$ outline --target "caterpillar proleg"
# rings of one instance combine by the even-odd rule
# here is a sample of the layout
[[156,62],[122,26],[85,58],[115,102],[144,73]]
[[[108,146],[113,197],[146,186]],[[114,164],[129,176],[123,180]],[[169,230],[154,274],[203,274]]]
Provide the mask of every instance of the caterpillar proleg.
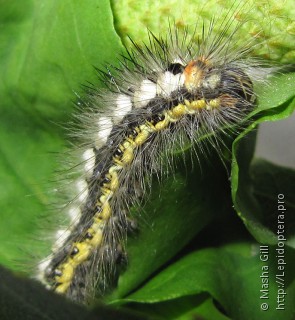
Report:
[[139,204],[151,185],[152,177],[161,176],[164,163],[168,163],[168,171],[173,171],[173,150],[183,150],[187,145],[191,145],[192,152],[203,153],[203,148],[199,138],[206,135],[207,143],[219,151],[223,143],[221,137],[227,130],[238,132],[250,112],[254,109],[256,100],[255,84],[263,81],[275,69],[266,67],[258,60],[248,57],[251,47],[251,42],[246,43],[245,47],[237,48],[234,41],[241,24],[235,21],[229,13],[221,23],[217,34],[213,33],[214,19],[209,25],[199,24],[194,28],[202,28],[202,35],[198,37],[187,29],[181,32],[171,23],[166,36],[157,36],[149,31],[149,43],[142,46],[134,42],[132,48],[120,59],[120,68],[110,67],[105,71],[98,71],[108,89],[98,89],[93,86],[88,91],[87,102],[80,102],[82,113],[79,117],[82,129],[77,133],[77,137],[87,135],[87,140],[80,142],[82,151],[80,156],[81,170],[80,178],[73,181],[73,200],[67,205],[66,212],[71,222],[70,226],[57,232],[51,255],[40,262],[38,277],[48,288],[79,302],[88,301],[95,293],[95,289],[105,290],[107,283],[116,273],[116,262],[124,253],[124,244],[128,230],[132,228],[128,213],[132,206]]

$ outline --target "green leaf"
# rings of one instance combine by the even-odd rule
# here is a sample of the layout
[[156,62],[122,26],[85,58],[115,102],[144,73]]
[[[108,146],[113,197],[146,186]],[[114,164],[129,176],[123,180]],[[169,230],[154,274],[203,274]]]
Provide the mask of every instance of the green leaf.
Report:
[[[108,0],[95,2],[90,0],[81,2],[73,1],[23,1],[13,0],[0,3],[0,21],[1,25],[0,46],[1,71],[0,90],[1,97],[0,108],[0,177],[1,181],[0,190],[1,215],[0,236],[0,262],[15,268],[21,268],[12,259],[28,259],[27,255],[37,251],[45,252],[43,247],[38,248],[36,237],[36,230],[40,230],[40,225],[35,222],[35,216],[45,217],[44,212],[53,198],[53,186],[48,184],[56,167],[52,153],[61,152],[65,137],[60,128],[60,124],[70,119],[73,108],[74,91],[80,92],[82,83],[89,81],[97,81],[93,65],[101,66],[107,62],[112,62],[121,50],[122,46],[112,24],[113,19]],[[51,230],[48,221],[44,218],[44,228]]]
[[[295,313],[295,308],[292,302],[295,296],[295,284],[294,279],[291,275],[285,279],[286,306],[284,311],[276,310],[277,304],[277,285],[275,281],[275,274],[278,274],[277,266],[277,262],[274,258],[276,254],[275,248],[271,248],[268,253],[272,259],[267,262],[262,262],[259,256],[261,253],[258,246],[250,243],[237,242],[223,245],[219,248],[211,248],[199,250],[187,256],[166,268],[158,274],[136,291],[132,293],[123,300],[125,302],[152,304],[149,308],[149,312],[154,312],[154,303],[157,309],[157,303],[170,300],[172,304],[177,302],[177,298],[192,296],[206,292],[220,302],[226,313],[232,319],[291,319]],[[262,278],[265,267],[267,267],[268,283],[269,292],[268,299],[264,299],[260,298],[262,294]],[[295,252],[291,250],[286,250],[286,261],[288,261],[288,266],[286,266],[286,274],[292,271],[294,267]],[[269,305],[269,310],[263,312],[259,306],[266,301]],[[164,319],[176,319],[170,315]],[[195,307],[199,304],[195,297]]]
[[144,303],[132,303],[132,309],[139,310],[143,312],[151,317],[151,319],[166,319],[189,320],[195,319],[210,320],[227,320],[231,319],[226,316],[219,310],[216,302],[206,294],[201,294],[199,295],[185,296],[181,298],[170,300],[165,301],[152,304]]
[[[255,146],[255,132],[253,131],[259,123],[266,121],[275,121],[283,119],[291,115],[295,107],[295,102],[294,98],[295,92],[294,86],[295,74],[284,74],[273,79],[271,85],[263,92],[259,95],[259,105],[255,113],[256,119],[235,141],[233,145],[232,178],[232,195],[235,207],[239,215],[252,235],[261,243],[274,244],[277,242],[275,234],[266,226],[262,222],[264,215],[264,220],[267,219],[267,215],[260,206],[255,195],[251,172],[251,160],[252,162]],[[290,195],[294,181],[290,175],[289,191]],[[273,192],[270,196],[274,199],[278,195]],[[273,206],[273,211],[277,210],[277,206]],[[288,201],[294,201],[292,196]],[[265,185],[269,181],[264,181]]]
[[[294,192],[295,170],[293,170],[275,165],[267,161],[260,159],[255,159],[251,166],[251,174],[253,186],[253,191],[259,203],[263,213],[262,222],[266,226],[276,234],[278,230],[278,220],[284,221],[278,218],[278,208],[280,205],[280,214],[284,214],[285,217],[284,222],[284,235],[286,239],[286,244],[295,249],[295,203]],[[284,195],[284,199],[278,198],[278,194]],[[281,202],[283,199],[284,203]]]
[[[266,2],[238,0],[240,1],[226,0],[221,1],[209,0],[204,2],[193,0],[183,0],[181,7],[178,0],[162,0],[159,2],[151,2],[143,4],[135,0],[122,0],[118,1],[112,1],[112,5],[115,17],[115,25],[125,44],[130,45],[127,38],[129,36],[136,40],[148,42],[148,34],[144,31],[148,28],[156,34],[165,35],[167,31],[167,20],[174,24],[181,29],[188,25],[194,29],[197,24],[204,21],[208,27],[213,18],[215,23],[213,30],[217,35],[220,31],[219,25],[226,19],[230,17],[237,21],[244,23],[236,40],[238,46],[245,46],[245,39],[251,39],[251,44],[254,51],[254,55],[259,55],[264,59],[277,60],[286,63],[294,63],[295,53],[294,47],[295,37],[295,29],[293,9],[294,4],[292,0],[286,0],[282,3],[275,0],[269,0]],[[202,32],[201,26],[194,30],[196,36],[201,36]]]
[[[198,158],[194,158],[195,165],[192,167],[191,161],[192,159],[189,151],[184,165],[183,158],[179,159],[178,168],[176,173],[162,182],[159,186],[156,182],[153,185],[152,196],[145,207],[141,217],[137,218],[140,223],[139,232],[136,236],[128,238],[128,268],[120,278],[118,289],[113,294],[111,298],[120,297],[131,291],[162,265],[174,256],[196,235],[210,222],[215,215],[222,216],[232,213],[231,207],[230,190],[226,174],[222,165],[217,157],[211,159],[211,163],[201,163],[202,170],[199,169]],[[212,194],[214,194],[214,201],[212,201]]]

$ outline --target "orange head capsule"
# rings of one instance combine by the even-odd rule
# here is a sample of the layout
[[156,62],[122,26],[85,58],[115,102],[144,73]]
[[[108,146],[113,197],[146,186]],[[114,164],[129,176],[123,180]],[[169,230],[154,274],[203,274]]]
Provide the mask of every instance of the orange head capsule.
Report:
[[197,60],[193,60],[188,63],[184,70],[184,75],[185,79],[184,83],[186,88],[189,92],[193,92],[197,90],[201,87],[203,86],[203,81],[209,70],[211,66],[210,60],[206,60],[206,58],[201,56]]

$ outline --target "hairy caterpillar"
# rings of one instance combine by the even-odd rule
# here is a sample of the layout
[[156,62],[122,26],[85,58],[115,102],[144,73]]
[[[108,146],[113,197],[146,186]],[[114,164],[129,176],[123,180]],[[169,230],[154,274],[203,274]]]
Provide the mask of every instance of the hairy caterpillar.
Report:
[[255,82],[262,81],[273,69],[263,68],[257,60],[247,58],[249,47],[235,48],[235,36],[240,24],[234,27],[231,15],[223,21],[218,36],[212,33],[214,22],[206,29],[204,25],[202,37],[196,40],[193,34],[190,38],[186,30],[182,35],[176,28],[171,27],[166,38],[158,38],[151,33],[149,46],[141,47],[134,43],[129,55],[122,59],[120,69],[113,68],[106,73],[100,72],[109,90],[93,90],[89,95],[89,102],[84,104],[84,113],[80,117],[87,135],[87,141],[83,143],[81,178],[74,182],[74,188],[77,196],[68,206],[67,212],[72,221],[70,227],[57,233],[57,240],[53,248],[52,254],[39,265],[40,272],[38,276],[49,288],[70,298],[79,301],[89,300],[95,287],[105,287],[108,279],[115,272],[116,260],[119,256],[129,226],[128,215],[129,208],[140,201],[153,175],[160,175],[164,159],[173,167],[173,162],[171,150],[184,148],[187,143],[194,144],[192,149],[202,153],[199,136],[208,135],[208,143],[213,144],[217,150],[223,142],[216,134],[235,124],[239,126],[254,107],[256,97],[252,87]]

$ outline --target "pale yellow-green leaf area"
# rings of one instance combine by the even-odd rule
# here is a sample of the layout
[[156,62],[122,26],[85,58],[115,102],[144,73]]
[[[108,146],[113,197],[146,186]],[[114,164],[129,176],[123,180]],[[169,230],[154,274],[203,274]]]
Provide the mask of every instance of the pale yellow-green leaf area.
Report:
[[242,46],[251,41],[251,47],[253,43],[253,54],[269,60],[273,60],[286,63],[295,63],[295,8],[293,0],[278,1],[276,0],[244,1],[214,0],[149,0],[145,1],[131,0],[112,0],[112,4],[116,28],[126,46],[129,46],[128,36],[139,43],[148,41],[147,28],[157,35],[163,36],[167,33],[169,22],[174,24],[181,29],[188,25],[191,32],[196,28],[196,37],[201,36],[203,20],[208,27],[213,18],[215,27],[214,32],[218,33],[221,29],[220,27],[223,21],[231,19],[234,21],[233,26],[241,22],[242,24],[237,37],[237,46]]

